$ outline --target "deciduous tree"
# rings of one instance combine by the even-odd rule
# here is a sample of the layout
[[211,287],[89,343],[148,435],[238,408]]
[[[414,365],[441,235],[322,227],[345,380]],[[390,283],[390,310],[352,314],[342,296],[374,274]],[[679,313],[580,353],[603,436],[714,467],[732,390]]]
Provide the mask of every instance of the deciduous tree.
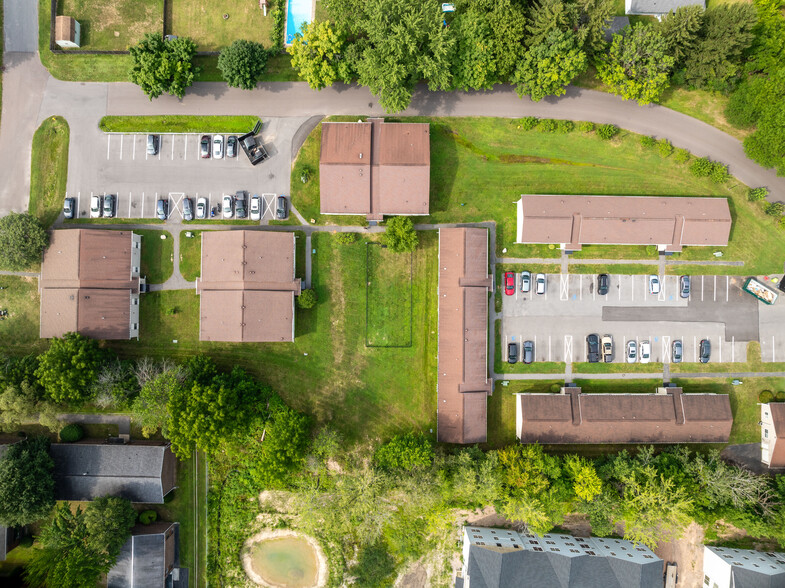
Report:
[[66,402],[81,403],[92,397],[94,384],[106,354],[99,348],[96,341],[75,333],[67,333],[61,338],[52,339],[49,349],[39,356],[39,365],[35,373],[47,394],[56,402]]
[[44,250],[49,242],[48,234],[37,219],[28,213],[12,213],[0,218],[0,269],[13,270],[23,270],[40,261]]
[[268,53],[260,43],[240,39],[235,41],[230,45],[221,50],[218,60],[218,68],[221,72],[224,79],[230,87],[235,87],[248,90],[254,89],[257,83],[263,76],[268,57]]
[[350,82],[353,74],[351,63],[345,54],[348,45],[346,35],[341,28],[329,21],[317,21],[305,24],[303,28],[296,36],[287,51],[292,57],[291,63],[301,80],[306,81],[312,89],[320,90],[331,85],[337,81]]
[[398,253],[414,251],[417,247],[419,240],[411,219],[408,217],[392,217],[386,224],[386,229],[381,238],[382,243],[393,252]]
[[193,82],[200,69],[192,65],[196,50],[196,44],[190,39],[183,37],[166,41],[159,33],[149,33],[136,45],[129,47],[132,63],[129,78],[132,83],[139,85],[142,90],[151,100],[165,93],[182,98],[186,90]]
[[104,556],[110,561],[116,560],[121,548],[126,541],[136,520],[136,513],[129,500],[118,497],[107,496],[98,498],[89,504],[84,514],[84,526],[86,533],[86,544],[89,549]]
[[376,451],[375,458],[376,464],[383,469],[392,470],[398,469],[408,471],[429,467],[433,460],[433,451],[429,441],[421,434],[415,434],[410,432],[403,435],[397,435],[390,441],[382,446]]
[[566,92],[566,86],[576,77],[585,71],[587,67],[587,59],[585,54],[578,46],[575,36],[571,31],[567,32],[554,30],[547,35],[543,43],[532,47],[527,51],[516,72],[512,82],[517,83],[516,90],[519,96],[529,95],[533,101],[537,102],[549,95],[559,96]]
[[47,438],[37,437],[23,440],[8,447],[5,456],[0,459],[0,524],[7,526],[19,526],[29,524],[46,516],[55,504],[54,497],[53,461],[48,452],[49,444]]
[[142,434],[148,437],[160,429],[163,435],[168,438],[168,425],[169,419],[168,404],[171,397],[182,393],[183,385],[186,375],[179,367],[174,366],[146,382],[142,387],[139,394],[134,400],[132,406],[132,411],[135,420],[142,424]]

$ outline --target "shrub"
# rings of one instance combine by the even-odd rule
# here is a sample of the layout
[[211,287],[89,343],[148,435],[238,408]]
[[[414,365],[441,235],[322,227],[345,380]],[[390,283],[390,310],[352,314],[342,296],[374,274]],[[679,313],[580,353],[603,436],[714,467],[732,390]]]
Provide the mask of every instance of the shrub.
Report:
[[781,230],[785,230],[785,216],[784,216],[780,218],[778,222],[778,226]]
[[84,437],[84,430],[79,424],[73,423],[68,425],[61,429],[59,435],[61,442],[70,443],[76,442],[80,440]]
[[658,248],[656,245],[650,244],[646,246],[646,251],[647,255],[656,255],[658,252]]
[[139,522],[144,525],[148,525],[156,521],[158,517],[157,511],[153,510],[145,510],[139,514]]
[[299,169],[299,177],[301,182],[305,184],[311,179],[312,173],[310,166],[306,165],[301,165]]
[[764,390],[759,393],[759,400],[762,404],[766,404],[770,402],[774,397],[773,393],[769,390]]
[[559,384],[555,383],[550,385],[550,390],[552,393],[556,393],[560,392],[561,388],[561,387]]
[[579,129],[581,132],[588,133],[594,131],[595,126],[593,122],[587,121],[583,121],[579,123]]
[[430,466],[433,460],[433,451],[430,443],[423,435],[410,432],[404,435],[397,435],[390,441],[377,449],[374,458],[378,466],[387,470],[400,469],[408,471],[419,468],[424,468]]
[[34,537],[31,535],[25,535],[20,541],[20,546],[27,548],[31,547],[33,545],[34,541]]
[[711,162],[707,157],[703,157],[695,160],[690,164],[690,172],[696,177],[708,177],[712,172],[714,168],[713,162]]
[[648,136],[641,136],[640,138],[640,142],[643,147],[652,147],[656,145],[656,140],[654,137]]
[[381,242],[392,252],[397,253],[411,252],[415,250],[418,244],[419,240],[410,217],[397,216],[390,219],[386,222],[386,229],[381,238]]
[[597,132],[598,136],[604,140],[610,140],[619,133],[619,129],[617,126],[610,124],[604,124],[597,127]]
[[342,232],[337,235],[337,239],[338,243],[346,245],[351,244],[357,241],[359,237],[359,234],[355,232]]
[[273,43],[273,50],[283,50],[284,46],[284,12],[280,8],[276,8],[271,11],[271,15],[273,20],[273,30],[271,36]]
[[757,201],[764,200],[768,196],[769,192],[767,188],[763,187],[758,187],[756,188],[751,188],[748,192],[748,199],[751,201]]
[[717,184],[723,184],[729,179],[730,175],[728,171],[728,166],[722,164],[718,162],[714,162],[712,171],[710,176],[712,181]]
[[316,305],[317,299],[316,292],[312,289],[304,289],[297,298],[298,306],[303,309],[308,309],[312,308]]
[[681,149],[676,149],[674,157],[678,163],[686,163],[690,160],[691,156],[690,152],[688,150],[679,148]]
[[765,214],[772,216],[782,216],[785,212],[785,205],[781,202],[774,202],[772,203],[767,203],[764,208]]
[[785,402],[785,391],[778,391],[775,396],[775,400],[778,402]]
[[664,158],[670,156],[673,151],[673,146],[668,139],[663,139],[659,141],[657,145],[660,156]]
[[530,116],[520,119],[520,125],[522,129],[527,131],[532,129],[536,127],[539,122],[539,118]]
[[539,130],[548,133],[552,133],[556,131],[557,127],[557,121],[553,119],[542,119],[539,124]]
[[575,126],[573,122],[569,120],[558,120],[557,123],[557,132],[566,134],[573,131]]

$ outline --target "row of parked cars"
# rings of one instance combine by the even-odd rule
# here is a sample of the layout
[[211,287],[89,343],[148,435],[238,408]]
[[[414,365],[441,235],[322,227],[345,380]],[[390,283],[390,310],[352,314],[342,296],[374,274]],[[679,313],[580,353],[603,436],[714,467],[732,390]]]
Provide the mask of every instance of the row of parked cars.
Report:
[[[514,295],[516,284],[516,276],[514,272],[506,272],[504,276],[505,282],[505,295]],[[539,272],[534,278],[534,289],[537,294],[545,294],[547,286],[547,280],[545,274]],[[521,292],[526,293],[532,291],[532,274],[528,271],[523,271],[520,276]]]
[[[604,273],[597,276],[597,294],[602,295],[607,295],[610,289],[611,279],[609,274]],[[504,275],[505,293],[508,295],[513,295],[516,287],[516,273],[507,271]],[[522,293],[529,293],[532,289],[532,274],[528,271],[523,271],[520,275],[520,289]],[[690,276],[680,276],[679,283],[679,290],[681,298],[689,298],[691,289]],[[545,274],[538,273],[534,279],[534,289],[537,294],[545,294],[547,286],[547,279]],[[659,276],[653,274],[648,277],[648,285],[649,293],[653,295],[658,295],[661,290],[661,282]]]
[[201,158],[207,158],[220,159],[224,158],[224,154],[228,158],[236,158],[238,150],[238,140],[237,136],[231,135],[225,138],[223,135],[202,135],[200,142],[200,154]]

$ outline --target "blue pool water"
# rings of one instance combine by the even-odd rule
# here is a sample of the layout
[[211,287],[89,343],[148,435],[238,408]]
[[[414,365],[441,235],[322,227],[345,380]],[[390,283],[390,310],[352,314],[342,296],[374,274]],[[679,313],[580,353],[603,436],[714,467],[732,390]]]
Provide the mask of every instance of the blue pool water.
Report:
[[287,15],[286,38],[286,45],[291,44],[297,32],[299,32],[303,23],[311,22],[312,6],[313,0],[288,0]]

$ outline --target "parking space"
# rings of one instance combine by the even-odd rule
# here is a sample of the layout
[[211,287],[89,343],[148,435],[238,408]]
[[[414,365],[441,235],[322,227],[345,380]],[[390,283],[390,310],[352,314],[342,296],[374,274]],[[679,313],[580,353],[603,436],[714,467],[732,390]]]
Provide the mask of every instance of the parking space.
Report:
[[698,362],[701,339],[708,339],[712,345],[711,362],[746,362],[746,346],[749,341],[761,341],[763,361],[775,361],[777,357],[785,358],[785,342],[771,327],[785,317],[785,306],[765,306],[740,289],[745,278],[729,276],[692,276],[690,297],[682,298],[679,294],[679,276],[661,277],[661,288],[658,294],[650,294],[648,275],[611,275],[609,293],[602,295],[597,293],[596,275],[548,275],[546,293],[541,295],[520,292],[520,275],[516,276],[516,293],[503,296],[502,317],[502,354],[506,361],[507,343],[529,340],[535,342],[535,361],[587,362],[586,337],[592,333],[612,336],[614,343],[614,362],[624,362],[627,341],[649,342],[651,346],[651,362],[670,362],[673,342],[682,341],[684,362]]

